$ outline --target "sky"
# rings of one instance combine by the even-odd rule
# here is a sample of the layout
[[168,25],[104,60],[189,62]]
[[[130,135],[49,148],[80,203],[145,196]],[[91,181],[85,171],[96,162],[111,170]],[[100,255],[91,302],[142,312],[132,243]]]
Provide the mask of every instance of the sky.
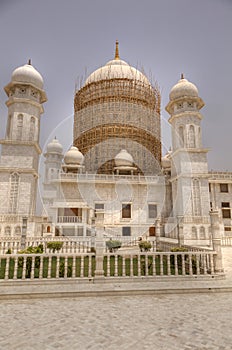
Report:
[[232,77],[232,0],[76,0],[0,0],[0,137],[4,138],[7,118],[7,108],[5,104],[7,97],[3,89],[10,81],[12,72],[15,68],[24,64],[31,58],[33,66],[41,73],[44,79],[44,88],[47,94],[48,100],[44,105],[45,112],[42,116],[40,141],[41,147],[44,151],[47,144],[55,135],[66,149],[72,144],[73,104],[75,86],[92,72],[114,57],[115,41],[119,41],[120,57],[133,66],[144,69],[147,75],[157,81],[161,91],[162,103],[161,119],[163,153],[171,146],[169,116],[165,109],[169,99],[169,92],[179,79],[181,73],[198,87],[200,97],[205,101],[205,107],[201,110],[203,117],[202,126],[203,146],[209,149],[209,170],[232,171],[232,139],[231,135],[232,123],[231,103],[232,89],[231,81]]

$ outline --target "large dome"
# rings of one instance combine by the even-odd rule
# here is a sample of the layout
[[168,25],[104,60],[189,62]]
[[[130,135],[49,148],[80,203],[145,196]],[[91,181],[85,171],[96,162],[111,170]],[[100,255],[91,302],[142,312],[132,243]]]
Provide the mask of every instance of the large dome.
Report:
[[174,100],[179,98],[187,96],[188,97],[198,97],[198,91],[197,87],[186,79],[182,77],[178,82],[176,85],[174,85],[170,92],[169,96],[170,100]]
[[145,75],[135,68],[131,66],[126,62],[120,59],[118,51],[118,42],[116,42],[115,58],[112,60],[108,61],[105,65],[106,66],[101,67],[95,71],[86,79],[85,84],[86,85],[93,82],[97,82],[103,80],[119,79],[123,79],[136,80],[148,85],[150,85],[149,81]]
[[[158,88],[152,86],[146,76],[141,72],[120,59],[118,51],[118,42],[116,42],[115,57],[104,66],[98,69],[89,76],[84,85],[80,89],[76,91],[74,101],[74,138],[73,143],[85,156],[85,163],[86,171],[96,173],[113,174],[115,166],[128,166],[133,167],[133,158],[127,154],[129,153],[134,156],[135,163],[142,172],[152,174],[157,170],[155,165],[149,160],[152,154],[160,163],[161,157],[160,126],[160,93]],[[115,158],[116,152],[125,148],[129,152],[123,156],[121,152],[119,157]]]
[[40,89],[43,89],[43,83],[44,85],[43,79],[40,73],[29,63],[30,64],[26,64],[17,68],[13,71],[11,80],[12,82],[21,83],[31,84]]
[[150,85],[149,81],[145,75],[141,73],[141,72],[124,61],[119,59],[115,59],[106,63],[106,65],[98,69],[91,74],[90,75],[86,80],[85,84],[90,84],[88,83],[96,82],[101,80],[120,79],[138,80],[145,84]]

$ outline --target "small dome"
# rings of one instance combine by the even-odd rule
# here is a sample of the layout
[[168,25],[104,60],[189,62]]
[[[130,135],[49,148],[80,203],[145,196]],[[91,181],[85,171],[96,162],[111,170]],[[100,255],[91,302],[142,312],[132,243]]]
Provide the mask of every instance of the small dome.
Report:
[[115,165],[118,167],[132,167],[134,163],[133,157],[126,151],[128,150],[122,149],[115,157]]
[[171,168],[171,161],[170,156],[171,152],[169,151],[163,158],[162,156],[161,164],[163,169],[166,169]]
[[24,64],[26,65],[17,68],[13,71],[11,81],[12,79],[12,82],[22,83],[31,84],[38,88],[42,90],[43,88],[43,83],[44,85],[43,79],[40,73],[30,64]]
[[64,157],[64,161],[66,165],[82,165],[84,158],[83,154],[79,151],[77,147],[73,146],[66,152],[66,153]]
[[57,153],[62,154],[63,150],[63,147],[62,146],[56,138],[54,138],[47,146],[47,153]]
[[198,91],[197,87],[186,79],[185,78],[181,78],[176,85],[174,85],[170,92],[169,96],[170,100],[174,100],[179,98],[187,96],[188,97],[198,97]]

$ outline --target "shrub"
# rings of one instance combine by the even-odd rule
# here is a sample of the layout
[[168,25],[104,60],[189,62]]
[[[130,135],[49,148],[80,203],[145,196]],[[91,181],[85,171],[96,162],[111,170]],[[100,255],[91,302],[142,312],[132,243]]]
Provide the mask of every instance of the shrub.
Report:
[[[18,251],[18,254],[42,254],[43,252],[43,246],[41,243],[40,245],[35,247],[31,246],[28,247],[28,248]],[[31,274],[32,263],[32,259],[31,257],[27,257],[26,262],[26,277],[29,278],[30,278]],[[39,268],[40,266],[40,258],[38,255],[35,259],[35,268]],[[18,267],[23,267],[24,258],[23,257],[19,257],[18,260]]]
[[171,252],[188,252],[188,249],[185,247],[179,246],[177,247],[173,247],[171,250]]
[[43,252],[43,246],[41,243],[40,245],[35,247],[31,246],[30,246],[25,249],[18,251],[18,254],[42,254]]
[[[181,246],[179,247],[175,247],[171,249],[171,252],[189,252],[189,250],[185,247]],[[194,274],[196,271],[196,265],[197,265],[196,261],[196,257],[192,251],[192,269]],[[187,253],[184,258],[185,263],[185,267],[187,271],[189,268],[189,259]],[[179,256],[178,254],[177,259],[178,268],[181,268],[182,266],[182,258],[180,254]],[[175,264],[174,259],[174,255],[171,255],[170,260],[173,267],[174,267]]]
[[[63,261],[60,262],[59,271],[59,277],[64,277],[65,267],[65,262]],[[68,262],[67,269],[67,277],[72,277],[72,266],[71,262]]]
[[[146,270],[145,256],[141,256],[140,258],[141,270],[141,274],[145,276]],[[152,256],[149,256],[147,261],[148,265],[147,264],[148,270],[148,274],[152,274],[153,263],[153,259]],[[138,258],[139,260],[139,257]]]
[[57,241],[50,241],[52,242],[47,242],[47,248],[51,250],[52,250],[53,254],[54,253],[57,251],[61,250],[63,245],[63,242]]
[[[188,252],[188,249],[186,247],[178,246],[176,247],[171,248],[171,252],[175,252],[176,253],[181,252],[179,253],[184,252]],[[177,258],[177,262],[179,269],[182,265],[182,259],[181,255],[178,255]],[[175,263],[175,260],[174,255],[171,255],[170,258],[171,265],[174,267]],[[185,256],[185,261],[187,257],[188,256]]]
[[122,246],[120,245],[122,245],[120,241],[116,240],[108,240],[110,241],[106,241],[106,245],[107,249],[111,252],[114,252]]
[[151,247],[152,247],[150,242],[146,241],[140,241],[139,243],[139,247],[141,252],[146,251],[144,252],[149,251],[150,251]]

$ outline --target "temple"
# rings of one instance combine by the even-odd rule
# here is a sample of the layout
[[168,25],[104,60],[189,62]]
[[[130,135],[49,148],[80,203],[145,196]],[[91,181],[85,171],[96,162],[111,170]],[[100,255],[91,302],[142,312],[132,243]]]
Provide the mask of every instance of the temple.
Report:
[[210,209],[219,209],[220,217],[220,230],[222,236],[231,235],[232,172],[208,172],[207,149],[203,146],[201,128],[203,101],[199,94],[197,87],[182,74],[180,79],[171,89],[166,109],[170,116],[169,120],[172,130],[172,149],[162,156],[161,149],[160,103],[161,95],[157,84],[153,84],[144,74],[120,58],[118,43],[117,41],[114,58],[88,76],[83,85],[75,92],[74,103],[74,121],[72,147],[64,151],[60,142],[55,138],[48,143],[44,157],[45,170],[43,175],[43,211],[40,216],[36,216],[36,198],[38,183],[38,166],[41,150],[39,142],[40,120],[43,109],[43,104],[47,99],[43,86],[43,79],[39,72],[29,63],[13,71],[10,83],[6,86],[8,117],[5,138],[0,141],[2,148],[0,164],[0,235],[6,237],[19,237],[24,227],[25,235],[33,237],[44,236],[87,237],[99,233],[108,238],[156,236],[158,231],[160,236],[176,239],[182,244],[209,245],[211,241],[210,218]]

